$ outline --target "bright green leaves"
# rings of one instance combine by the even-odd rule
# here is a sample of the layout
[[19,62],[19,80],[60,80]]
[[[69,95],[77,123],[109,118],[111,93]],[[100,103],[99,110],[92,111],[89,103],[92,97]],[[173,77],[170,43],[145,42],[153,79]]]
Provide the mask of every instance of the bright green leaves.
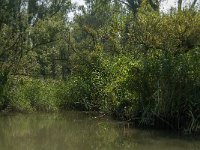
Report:
[[183,53],[195,48],[196,47],[198,47],[199,43],[199,31],[200,23],[199,18],[199,13],[195,13],[191,11],[186,10],[182,12],[169,15],[163,14],[159,14],[156,12],[152,11],[148,11],[148,13],[144,12],[145,8],[143,10],[142,7],[138,13],[137,17],[138,18],[131,21],[131,28],[129,29],[129,33],[130,41],[134,42],[135,44],[134,45],[138,47],[142,47],[146,51],[153,48],[154,49],[159,49],[166,50],[170,51],[174,53]]

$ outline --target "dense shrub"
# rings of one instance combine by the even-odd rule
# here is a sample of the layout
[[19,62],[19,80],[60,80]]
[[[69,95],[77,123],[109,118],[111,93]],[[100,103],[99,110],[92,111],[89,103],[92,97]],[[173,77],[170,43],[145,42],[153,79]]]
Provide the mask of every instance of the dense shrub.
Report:
[[178,55],[173,55],[175,54],[163,51],[156,53],[154,51],[149,53],[148,56],[144,56],[144,59],[142,63],[142,67],[137,71],[133,68],[129,75],[129,79],[127,81],[129,84],[129,88],[128,88],[130,92],[136,92],[139,97],[140,108],[139,117],[141,118],[141,122],[147,124],[152,124],[154,125],[162,123],[171,128],[176,129],[180,129],[197,130],[199,127],[200,99],[200,87],[199,68],[200,62],[198,58],[200,54],[199,49],[195,49],[190,51],[191,52]]
[[43,111],[47,112],[52,111],[58,111],[59,101],[56,96],[57,87],[59,83],[60,82],[50,81],[45,81],[37,79],[33,79],[27,78],[29,79],[24,79],[20,78],[22,79],[11,80],[13,85],[11,89],[10,89],[8,97],[9,97],[9,106],[11,110],[23,112],[30,111]]
[[7,81],[8,83],[7,73],[0,70],[0,110],[5,109],[5,106],[6,108],[8,103],[7,94],[8,85]]
[[57,92],[58,97],[60,100],[61,101],[60,106],[61,109],[69,109],[86,110],[90,110],[92,106],[90,105],[92,105],[90,101],[90,88],[88,84],[79,76],[80,77],[72,77],[65,82],[59,89]]

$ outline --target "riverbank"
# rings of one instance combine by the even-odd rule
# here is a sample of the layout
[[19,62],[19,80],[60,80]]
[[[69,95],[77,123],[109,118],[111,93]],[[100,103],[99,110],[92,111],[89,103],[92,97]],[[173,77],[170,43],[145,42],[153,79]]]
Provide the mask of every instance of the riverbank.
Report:
[[[112,117],[117,120],[126,121],[138,127],[170,130],[172,132],[180,132],[186,134],[192,134],[194,135],[199,133],[199,120],[195,116],[191,116],[193,120],[183,115],[179,114],[179,116],[170,116],[155,111],[160,103],[155,104],[151,103],[142,106],[142,101],[139,101],[139,97],[136,97],[137,94],[130,93],[129,89],[124,84],[120,83],[116,86],[115,84],[115,89],[108,89],[113,83],[107,87],[97,89],[96,85],[94,86],[87,82],[89,81],[79,77],[74,77],[70,78],[64,82],[57,80],[49,80],[37,79],[26,77],[13,77],[8,80],[8,85],[5,89],[4,98],[1,102],[0,106],[1,110],[4,114],[11,112],[32,113],[38,112],[57,113],[68,110],[88,111],[99,112],[103,115],[105,114]],[[174,108],[170,108],[169,111],[175,111]]]

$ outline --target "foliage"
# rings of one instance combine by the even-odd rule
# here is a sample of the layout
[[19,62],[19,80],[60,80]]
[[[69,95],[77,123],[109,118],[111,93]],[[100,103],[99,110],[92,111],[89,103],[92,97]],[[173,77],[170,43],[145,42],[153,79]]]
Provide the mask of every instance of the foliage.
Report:
[[86,6],[79,7],[79,11],[71,22],[66,14],[73,8],[69,0],[47,1],[32,0],[26,1],[22,0],[18,0],[14,2],[8,1],[1,1],[0,30],[0,110],[27,112],[40,111],[55,111],[69,109],[74,109],[90,111],[100,111],[111,114],[119,119],[133,121],[141,125],[145,125],[191,132],[196,132],[200,130],[200,100],[200,76],[199,67],[200,63],[199,59],[200,51],[200,14],[198,9],[193,6],[182,9],[180,3],[178,10],[174,9],[167,13],[163,13],[159,11],[160,4],[158,1],[146,0],[139,1],[117,0],[113,1],[107,0],[102,1],[92,0],[86,0]]
[[9,96],[9,108],[13,111],[27,112],[32,111],[44,111],[46,112],[57,111],[59,106],[59,101],[56,96],[57,88],[56,84],[59,84],[59,82],[49,81],[43,81],[35,79],[23,78],[19,79],[15,79],[11,81],[13,85],[14,86],[10,89]]

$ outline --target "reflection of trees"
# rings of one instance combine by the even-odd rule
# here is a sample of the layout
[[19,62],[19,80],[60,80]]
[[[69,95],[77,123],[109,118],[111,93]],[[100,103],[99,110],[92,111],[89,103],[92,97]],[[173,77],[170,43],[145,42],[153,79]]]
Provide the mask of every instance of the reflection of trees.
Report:
[[60,115],[20,115],[1,117],[0,120],[0,147],[2,147],[6,150],[10,150],[14,149],[16,150],[29,149],[33,150],[40,149],[49,150],[81,149],[97,149],[111,149],[115,148],[120,149],[125,146],[124,143],[120,143],[120,136],[119,131],[113,123],[102,120],[92,120],[82,115],[75,115],[68,113],[70,114]]
[[18,115],[10,116],[0,116],[0,149],[7,150],[51,150],[94,150],[92,149],[102,150],[106,149],[113,150],[121,150],[148,149],[152,149],[157,147],[161,147],[165,150],[167,148],[166,143],[179,147],[183,147],[194,150],[200,147],[200,144],[193,142],[188,142],[184,140],[177,139],[169,134],[159,132],[151,131],[144,131],[136,129],[130,128],[132,127],[125,123],[117,123],[113,121],[109,121],[102,118],[91,119],[90,117],[82,113],[69,112],[62,114],[49,114]]

